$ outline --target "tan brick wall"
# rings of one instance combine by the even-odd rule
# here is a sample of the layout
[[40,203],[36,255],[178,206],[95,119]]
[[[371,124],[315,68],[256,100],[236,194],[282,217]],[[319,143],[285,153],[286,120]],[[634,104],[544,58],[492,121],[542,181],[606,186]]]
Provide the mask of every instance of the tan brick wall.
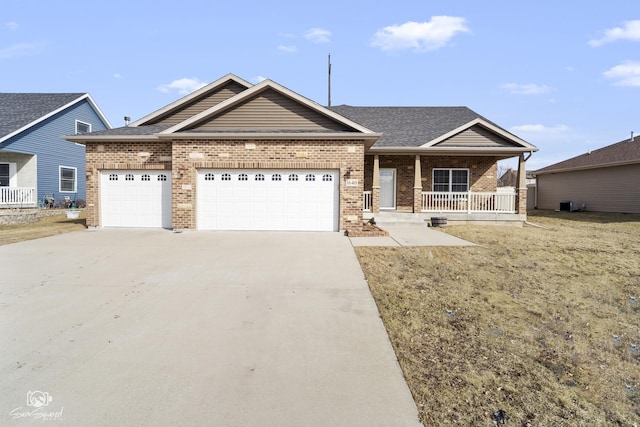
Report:
[[[360,230],[362,226],[362,195],[364,179],[363,161],[364,157],[364,141],[314,141],[294,140],[290,141],[272,140],[201,140],[196,139],[155,142],[135,142],[87,143],[87,226],[99,226],[99,183],[101,170],[149,169],[172,170],[172,228],[177,229],[197,229],[196,209],[197,173],[198,168],[210,168],[319,169],[339,170],[339,229],[344,230]],[[358,180],[358,187],[346,187],[346,178]]]
[[92,227],[100,226],[100,220],[99,216],[100,208],[99,204],[100,196],[99,184],[100,180],[100,170],[141,170],[145,169],[156,170],[171,170],[171,142],[107,142],[103,143],[87,142],[86,147],[86,180],[87,206],[86,210],[87,220],[87,226]]

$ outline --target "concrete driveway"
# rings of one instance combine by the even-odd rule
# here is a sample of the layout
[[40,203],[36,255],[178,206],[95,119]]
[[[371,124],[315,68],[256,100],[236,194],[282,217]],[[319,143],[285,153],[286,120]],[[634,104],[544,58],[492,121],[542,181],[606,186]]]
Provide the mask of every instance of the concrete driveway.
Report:
[[357,426],[420,426],[416,409],[348,238],[337,233],[177,232],[154,230],[102,230],[73,233],[0,247],[0,425],[23,425],[48,421],[60,425]]

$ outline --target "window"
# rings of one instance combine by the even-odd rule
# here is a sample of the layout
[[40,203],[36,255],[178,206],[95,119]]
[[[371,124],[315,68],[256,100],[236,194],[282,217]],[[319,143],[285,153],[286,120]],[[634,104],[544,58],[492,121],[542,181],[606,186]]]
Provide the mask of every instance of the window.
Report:
[[163,174],[159,174],[161,175],[158,175],[157,180],[158,181],[167,181],[167,176]]
[[75,121],[76,127],[76,134],[80,134],[89,133],[91,132],[91,124],[77,120]]
[[134,175],[132,174],[126,174],[125,179],[125,181],[134,181]]
[[118,175],[116,174],[110,174],[109,176],[109,180],[112,181],[118,181]]
[[469,169],[433,169],[433,191],[440,192],[465,192],[469,191]]
[[205,176],[205,181],[213,181],[214,179],[214,174],[212,173],[206,173]]
[[296,174],[291,174],[288,176],[288,180],[291,181],[298,181],[298,175]]
[[242,173],[238,175],[238,180],[241,181],[248,181],[248,175],[244,173]]
[[9,165],[8,163],[3,163],[1,164],[0,165],[0,186],[7,187],[10,185],[9,182],[10,178]]
[[265,179],[265,178],[264,174],[259,173],[255,175],[255,181],[264,181]]
[[281,175],[279,174],[273,174],[272,177],[272,181],[281,181],[282,179]]
[[149,181],[151,180],[150,175],[146,174],[143,174],[141,178],[142,181]]
[[76,180],[77,174],[77,168],[71,167],[59,166],[59,191],[62,193],[66,192],[71,193],[75,193],[77,190],[77,184]]
[[313,174],[307,174],[305,177],[305,181],[315,181],[315,175]]
[[328,174],[324,174],[322,177],[322,181],[328,182],[333,181],[333,179],[332,175]]
[[228,173],[224,173],[223,175],[222,173],[221,180],[224,181],[230,181],[231,179],[231,175]]

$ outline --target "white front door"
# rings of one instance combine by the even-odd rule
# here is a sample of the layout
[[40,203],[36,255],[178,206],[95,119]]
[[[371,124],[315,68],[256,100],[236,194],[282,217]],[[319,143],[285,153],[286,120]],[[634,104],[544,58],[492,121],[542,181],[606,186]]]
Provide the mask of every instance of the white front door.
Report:
[[380,168],[380,209],[396,209],[396,169],[390,168]]

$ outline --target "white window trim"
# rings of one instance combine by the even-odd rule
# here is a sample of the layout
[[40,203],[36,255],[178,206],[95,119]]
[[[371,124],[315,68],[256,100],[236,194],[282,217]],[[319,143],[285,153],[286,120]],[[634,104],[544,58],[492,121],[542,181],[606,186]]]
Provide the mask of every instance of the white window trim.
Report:
[[89,129],[87,133],[93,132],[92,131],[92,127],[91,123],[89,123],[79,120],[76,119],[75,122],[75,132],[76,134],[80,134],[80,132],[78,132],[78,124],[82,124],[87,125]]
[[[78,179],[77,168],[68,166],[60,165],[59,168],[59,192],[62,193],[66,193],[70,194],[73,193],[77,193],[77,187]],[[65,169],[70,169],[74,170],[74,187],[73,191],[68,191],[62,190],[62,171],[63,167]]]
[[452,189],[453,182],[452,177],[452,171],[462,170],[467,172],[467,192],[471,189],[470,176],[470,168],[432,168],[432,191],[436,192],[435,187],[435,171],[440,171],[442,170],[449,171],[449,188],[447,192],[453,192]]

